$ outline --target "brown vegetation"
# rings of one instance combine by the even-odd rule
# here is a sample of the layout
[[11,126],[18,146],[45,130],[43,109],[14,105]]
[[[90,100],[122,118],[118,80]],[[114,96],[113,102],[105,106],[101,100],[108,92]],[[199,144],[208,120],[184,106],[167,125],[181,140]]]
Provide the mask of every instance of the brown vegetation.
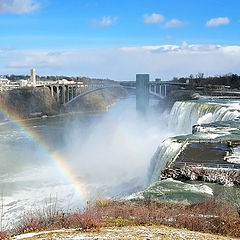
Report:
[[[78,228],[83,230],[98,229],[101,227],[120,227],[142,225],[164,225],[179,228],[185,228],[196,231],[235,237],[240,237],[240,219],[238,213],[238,209],[226,204],[221,203],[212,198],[198,203],[192,204],[172,202],[146,201],[140,201],[136,202],[126,201],[98,200],[94,205],[89,205],[83,210],[73,213],[67,213],[57,210],[56,206],[52,205],[44,210],[25,214],[14,230],[14,234],[18,234],[32,231],[47,230],[63,228]],[[2,239],[6,236],[1,234],[0,239]]]

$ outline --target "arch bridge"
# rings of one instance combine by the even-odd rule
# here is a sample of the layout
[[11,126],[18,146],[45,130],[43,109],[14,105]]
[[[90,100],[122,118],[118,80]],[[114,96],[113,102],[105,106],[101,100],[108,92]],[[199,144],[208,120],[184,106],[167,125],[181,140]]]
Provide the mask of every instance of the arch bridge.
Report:
[[50,90],[52,96],[56,97],[57,101],[61,104],[67,106],[73,103],[78,100],[79,100],[79,98],[90,93],[108,88],[111,88],[122,87],[121,85],[117,84],[106,85],[102,83],[98,84],[84,84],[76,82],[71,82],[62,84],[64,83],[58,84],[60,83],[54,83],[40,84],[36,87],[48,87]]

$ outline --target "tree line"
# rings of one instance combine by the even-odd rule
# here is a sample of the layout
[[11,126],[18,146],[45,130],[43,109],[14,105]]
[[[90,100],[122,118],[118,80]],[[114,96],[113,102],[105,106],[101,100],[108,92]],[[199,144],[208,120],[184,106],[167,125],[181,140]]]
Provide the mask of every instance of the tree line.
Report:
[[204,77],[204,75],[203,73],[199,73],[195,76],[192,75],[192,73],[189,77],[185,77],[177,78],[175,77],[171,80],[174,81],[180,82],[184,83],[189,82],[190,85],[198,86],[217,85],[221,85],[228,86],[232,89],[240,89],[240,76],[236,74],[232,74],[232,73],[220,76],[208,77]]

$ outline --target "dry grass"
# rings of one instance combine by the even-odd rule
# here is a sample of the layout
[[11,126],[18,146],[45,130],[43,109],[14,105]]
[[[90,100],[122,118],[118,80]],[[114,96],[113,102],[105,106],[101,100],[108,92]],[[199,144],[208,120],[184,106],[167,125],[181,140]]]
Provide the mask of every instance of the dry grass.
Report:
[[33,231],[48,230],[62,228],[80,228],[84,230],[94,229],[98,229],[101,227],[120,227],[146,225],[163,225],[180,228],[185,228],[196,231],[235,237],[240,237],[240,220],[237,209],[232,207],[227,204],[219,203],[214,198],[194,204],[165,202],[153,201],[146,201],[132,202],[128,201],[98,200],[94,205],[90,206],[83,210],[73,213],[65,213],[62,211],[58,211],[56,207],[51,207],[42,211],[32,212],[24,215],[22,219],[14,230],[14,234],[18,234]]

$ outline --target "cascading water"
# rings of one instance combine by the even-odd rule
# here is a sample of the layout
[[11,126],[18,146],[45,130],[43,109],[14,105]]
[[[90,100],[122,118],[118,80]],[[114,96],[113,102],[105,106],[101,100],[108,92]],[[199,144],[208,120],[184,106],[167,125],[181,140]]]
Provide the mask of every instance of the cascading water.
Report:
[[149,182],[151,183],[157,181],[161,172],[165,167],[167,163],[171,160],[181,147],[182,145],[183,144],[178,142],[173,138],[169,138],[160,144],[160,145],[152,158],[150,167],[149,172]]
[[[191,134],[192,126],[196,124],[204,124],[219,121],[223,121],[223,122],[232,120],[240,118],[240,101],[234,101],[228,102],[223,100],[207,101],[200,100],[198,101],[193,101],[175,102],[170,112],[168,128],[175,134],[173,135]],[[170,138],[161,143],[157,150],[152,158],[151,163],[149,168],[148,177],[150,183],[158,180],[161,173],[164,169],[166,165],[177,153],[182,146],[182,141],[179,141],[179,136],[174,138]],[[184,141],[187,137],[181,137]],[[204,135],[200,136],[204,138]]]
[[222,121],[233,120],[240,116],[240,108],[236,111],[236,105],[230,105],[232,104],[227,105],[226,103],[214,102],[196,102],[198,101],[193,102],[187,101],[189,102],[176,102],[172,108],[170,114],[169,127],[174,130],[178,134],[185,134],[190,133],[193,125],[198,124],[211,123],[209,122]]

